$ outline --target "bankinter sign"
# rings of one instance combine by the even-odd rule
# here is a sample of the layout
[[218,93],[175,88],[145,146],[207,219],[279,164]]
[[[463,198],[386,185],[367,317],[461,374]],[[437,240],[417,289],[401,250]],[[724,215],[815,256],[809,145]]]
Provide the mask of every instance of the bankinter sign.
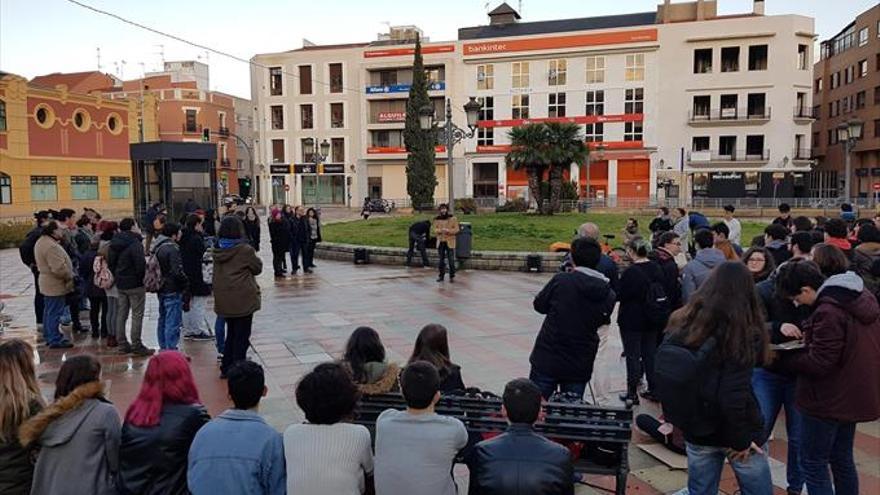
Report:
[[644,29],[615,32],[535,38],[469,43],[463,45],[464,56],[475,55],[568,48],[577,47],[607,45],[658,41],[658,29]]

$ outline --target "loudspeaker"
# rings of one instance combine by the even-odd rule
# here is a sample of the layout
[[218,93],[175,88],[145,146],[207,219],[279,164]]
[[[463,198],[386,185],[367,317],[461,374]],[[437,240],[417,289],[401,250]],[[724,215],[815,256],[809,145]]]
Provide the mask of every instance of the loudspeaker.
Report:
[[353,253],[354,255],[354,264],[370,264],[369,255],[369,251],[365,248],[355,248]]
[[531,254],[526,256],[526,262],[525,271],[530,272],[542,272],[542,256],[534,254]]

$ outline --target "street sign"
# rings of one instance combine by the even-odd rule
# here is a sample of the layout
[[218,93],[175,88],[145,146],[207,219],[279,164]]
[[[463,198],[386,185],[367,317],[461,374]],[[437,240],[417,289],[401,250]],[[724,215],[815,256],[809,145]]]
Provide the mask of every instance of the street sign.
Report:
[[285,164],[283,165],[270,165],[270,173],[275,174],[290,174],[291,168],[289,164]]

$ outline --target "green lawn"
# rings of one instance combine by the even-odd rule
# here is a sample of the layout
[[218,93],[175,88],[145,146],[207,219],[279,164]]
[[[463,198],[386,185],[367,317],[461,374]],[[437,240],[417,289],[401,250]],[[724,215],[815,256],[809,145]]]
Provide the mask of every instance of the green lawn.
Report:
[[[460,221],[471,223],[474,235],[473,250],[525,251],[547,251],[551,243],[558,241],[569,242],[577,228],[582,222],[591,221],[597,224],[603,234],[614,234],[618,237],[612,241],[612,245],[622,244],[622,230],[629,215],[621,214],[580,214],[576,213],[560,214],[549,217],[518,213],[492,213],[460,216]],[[432,215],[413,215],[407,216],[359,220],[325,225],[322,229],[323,241],[389,247],[407,247],[407,234],[409,225],[417,220],[428,219]],[[743,239],[746,244],[755,236],[762,232],[765,224],[743,222]],[[638,217],[641,230],[646,236],[651,217]]]

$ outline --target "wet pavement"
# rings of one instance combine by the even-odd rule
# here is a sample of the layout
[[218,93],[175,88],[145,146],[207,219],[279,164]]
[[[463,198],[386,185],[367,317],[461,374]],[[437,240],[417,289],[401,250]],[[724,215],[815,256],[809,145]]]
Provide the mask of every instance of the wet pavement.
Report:
[[[406,362],[420,328],[429,323],[440,323],[448,328],[452,360],[461,366],[465,384],[500,393],[508,379],[529,375],[528,356],[543,318],[532,309],[532,299],[551,275],[468,271],[460,272],[455,284],[437,283],[434,270],[384,267],[317,260],[316,273],[277,280],[272,277],[270,255],[266,248],[260,253],[268,270],[258,278],[262,289],[262,310],[255,315],[250,357],[266,366],[269,395],[262,403],[261,411],[278,430],[303,419],[293,397],[296,381],[317,363],[338,358],[352,329],[362,325],[374,327],[382,337],[391,361]],[[64,352],[39,348],[39,376],[47,397],[51,396],[55,375],[65,357],[81,353],[94,353],[101,360],[111,399],[122,414],[138,391],[147,359],[122,356],[87,337],[78,337],[75,348]],[[0,301],[6,304],[6,312],[14,317],[6,336],[22,335],[33,338],[32,277],[18,259],[18,250],[0,250]],[[636,430],[630,452],[631,473],[628,486],[629,493],[674,493],[686,485],[686,472],[673,470],[636,447],[651,440]],[[214,416],[230,406],[217,364],[214,342],[181,341],[181,349],[192,357],[192,366],[202,401]],[[594,388],[601,402],[617,405],[616,394],[624,387],[624,368],[617,328],[611,327],[608,344],[598,359]],[[880,493],[880,422],[860,425],[856,441],[862,493]],[[772,466],[777,493],[784,493],[786,446],[784,428],[779,423],[771,446]],[[149,294],[144,326],[144,339],[147,346],[156,347],[157,300]],[[613,479],[593,476],[589,481],[597,487],[580,487],[577,493],[602,493],[601,488],[613,488]],[[734,493],[737,487],[727,466],[721,488],[724,493]],[[466,468],[457,466],[456,476],[466,482]],[[657,413],[650,405],[641,410]]]

